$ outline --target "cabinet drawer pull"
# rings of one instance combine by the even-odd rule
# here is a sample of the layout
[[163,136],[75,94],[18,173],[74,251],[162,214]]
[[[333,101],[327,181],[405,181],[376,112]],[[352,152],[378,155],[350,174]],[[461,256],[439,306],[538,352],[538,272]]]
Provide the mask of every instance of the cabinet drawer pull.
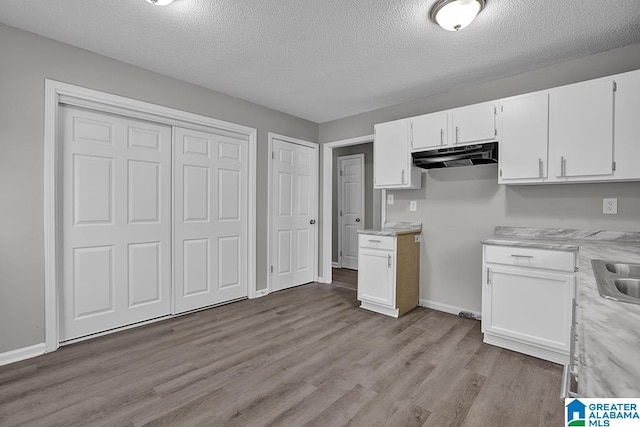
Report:
[[460,127],[456,126],[456,143],[460,142],[459,141],[459,128]]
[[534,257],[535,256],[529,255],[524,255],[512,254],[511,257],[520,258],[533,259]]
[[391,255],[388,255],[388,268],[391,268]]
[[369,239],[368,241],[371,243],[379,243],[382,241],[380,240]]

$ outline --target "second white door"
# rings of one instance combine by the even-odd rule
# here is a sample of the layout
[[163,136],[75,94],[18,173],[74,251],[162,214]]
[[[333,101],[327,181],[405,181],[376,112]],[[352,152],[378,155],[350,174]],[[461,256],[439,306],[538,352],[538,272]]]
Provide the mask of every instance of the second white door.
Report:
[[180,128],[174,128],[175,150],[174,156],[175,184],[174,216],[175,220],[175,240],[174,249],[175,269],[174,282],[175,312],[179,313],[220,303],[247,296],[248,244],[247,213],[248,169],[248,142],[240,138]]
[[339,253],[341,268],[358,270],[358,230],[364,229],[364,153],[348,156],[338,157],[339,175],[339,242]]
[[272,219],[271,240],[271,288],[275,291],[315,281],[316,250],[316,222],[318,191],[317,187],[318,149],[277,139],[273,139],[271,210]]

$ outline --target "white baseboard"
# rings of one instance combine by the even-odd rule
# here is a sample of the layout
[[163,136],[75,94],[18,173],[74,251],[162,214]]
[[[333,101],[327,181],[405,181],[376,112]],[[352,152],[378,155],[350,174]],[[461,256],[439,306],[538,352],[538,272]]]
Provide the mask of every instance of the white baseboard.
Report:
[[340,268],[340,263],[338,262],[332,262],[332,267],[335,268]]
[[263,297],[269,294],[269,293],[268,289],[264,289],[256,291],[255,296],[254,298],[258,298]]
[[462,311],[472,313],[477,320],[481,320],[481,313],[472,310],[440,303],[423,299],[419,299],[419,304],[420,306],[451,314],[458,315]]
[[44,354],[46,349],[45,343],[42,343],[34,345],[14,350],[2,353],[0,353],[0,366],[6,365],[38,356]]

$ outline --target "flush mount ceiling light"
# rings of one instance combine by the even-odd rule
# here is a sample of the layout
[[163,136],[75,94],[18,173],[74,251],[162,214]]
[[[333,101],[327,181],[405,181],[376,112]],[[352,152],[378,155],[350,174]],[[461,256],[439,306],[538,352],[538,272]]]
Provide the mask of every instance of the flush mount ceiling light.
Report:
[[175,0],[145,0],[149,3],[159,6],[165,6],[170,4]]
[[432,20],[440,25],[444,29],[450,31],[457,31],[468,26],[485,6],[485,0],[440,0],[432,7],[430,16]]

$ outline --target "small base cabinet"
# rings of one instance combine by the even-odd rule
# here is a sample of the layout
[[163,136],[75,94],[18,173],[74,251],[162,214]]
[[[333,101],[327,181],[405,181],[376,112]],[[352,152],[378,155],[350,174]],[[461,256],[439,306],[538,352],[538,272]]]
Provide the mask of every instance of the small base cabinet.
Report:
[[383,236],[371,234],[359,234],[358,298],[361,302],[361,308],[394,317],[399,317],[417,306],[419,297],[419,256],[420,244],[416,239],[417,233],[411,233],[394,236]]
[[571,252],[504,246],[483,245],[483,256],[482,330],[484,334],[484,342],[561,364],[568,364],[570,355],[572,330],[572,311],[576,282],[576,252]]

